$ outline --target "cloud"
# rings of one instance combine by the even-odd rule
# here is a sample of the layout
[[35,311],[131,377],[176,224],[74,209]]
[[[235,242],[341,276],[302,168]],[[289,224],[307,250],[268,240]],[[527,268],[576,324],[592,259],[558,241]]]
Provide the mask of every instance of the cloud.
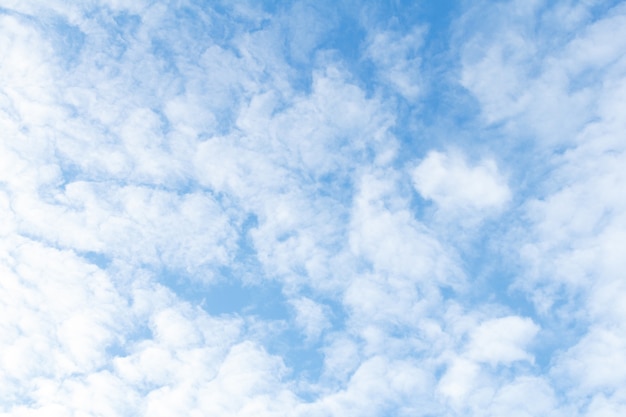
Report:
[[354,371],[361,361],[361,357],[359,344],[353,338],[341,333],[329,336],[330,341],[326,343],[323,349],[324,353],[324,364],[323,377],[331,380],[336,380],[345,383],[349,377]]
[[623,385],[626,378],[626,374],[620,371],[626,359],[626,355],[622,353],[624,349],[624,342],[621,336],[621,330],[609,329],[594,325],[576,345],[560,356],[554,371],[561,376],[564,381],[576,381],[576,385],[584,392],[594,392],[614,389]]
[[[520,377],[511,383],[501,388],[494,397],[493,402],[489,408],[489,415],[495,416],[504,414],[522,417],[527,417],[539,415],[567,415],[562,412],[556,410],[556,399],[553,391],[549,385],[542,378],[530,377]],[[528,400],[532,397],[532,401]]]
[[[455,324],[448,328],[448,335],[460,337],[460,343],[447,346],[440,359],[445,365],[445,371],[438,381],[436,392],[449,403],[450,407],[458,412],[466,410],[468,414],[484,413],[487,408],[493,409],[494,416],[499,414],[498,408],[507,407],[522,413],[523,408],[515,401],[520,401],[521,391],[517,388],[521,382],[535,378],[530,374],[526,374],[523,367],[516,368],[515,362],[524,361],[534,363],[534,358],[527,351],[531,342],[540,329],[531,319],[514,316],[508,316],[490,319],[477,323],[478,317],[458,317],[461,312],[452,310],[448,318]],[[538,407],[555,407],[552,389],[547,381],[541,378],[536,378],[537,382],[541,387],[536,388],[547,401]],[[503,372],[504,369],[516,369],[516,372]],[[517,375],[519,380],[511,380],[511,375]],[[484,415],[492,415],[490,411]]]
[[383,169],[365,173],[362,177],[354,201],[349,239],[351,252],[367,267],[363,272],[357,275],[347,289],[344,300],[360,323],[384,323],[413,326],[416,320],[440,300],[439,288],[444,286],[460,289],[464,286],[464,277],[453,250],[445,247],[433,236],[433,232],[413,216],[409,207],[409,202],[398,190],[398,172]]
[[296,313],[295,320],[297,324],[302,330],[307,340],[311,341],[317,339],[324,330],[330,327],[330,321],[328,317],[328,313],[323,306],[308,298],[303,297],[292,301],[292,305]]
[[530,343],[540,328],[529,319],[525,319],[517,316],[510,316],[501,318],[489,320],[480,324],[471,334],[470,341],[468,348],[468,356],[474,360],[488,363],[492,365],[503,364],[509,364],[515,361],[524,360],[533,361],[533,359],[525,350],[526,346]]
[[[523,230],[512,234],[523,260],[523,271],[517,279],[515,286],[524,290],[534,302],[541,319],[556,331],[568,335],[557,350],[549,378],[554,387],[579,409],[592,404],[610,414],[619,403],[618,397],[611,397],[612,406],[601,392],[620,389],[623,374],[605,364],[604,357],[614,364],[622,361],[620,353],[622,308],[613,296],[622,293],[618,271],[622,266],[612,248],[623,240],[623,200],[615,191],[623,174],[623,147],[617,142],[624,119],[622,108],[616,105],[615,94],[623,90],[624,70],[621,41],[608,40],[619,34],[624,15],[624,5],[607,4],[593,12],[589,5],[569,6],[563,3],[555,7],[535,10],[537,25],[534,36],[525,37],[520,48],[512,48],[525,32],[517,15],[511,11],[495,19],[499,24],[519,20],[502,29],[503,35],[487,40],[478,49],[468,48],[464,68],[466,86],[474,92],[488,121],[505,123],[502,131],[526,143],[540,155],[537,165],[551,167],[547,171],[532,173],[526,180],[541,185],[526,191],[522,225]],[[564,14],[568,16],[565,26],[557,30],[549,22]],[[478,60],[469,57],[477,50],[488,51]],[[542,44],[549,33],[553,43]],[[511,77],[504,86],[497,80]],[[511,54],[503,53],[511,47]]]
[[[624,147],[626,72],[622,31],[626,9],[618,2],[593,3],[505,1],[419,12],[398,3],[374,7],[356,2],[336,9],[324,4],[202,4],[196,1],[121,4],[110,0],[67,4],[6,1],[0,9],[0,130],[0,386],[0,415],[201,415],[308,416],[623,415],[624,299],[622,244],[625,240]],[[215,298],[229,308],[212,309]]]
[[474,166],[469,166],[461,154],[453,152],[448,154],[435,151],[431,151],[427,155],[413,171],[412,175],[415,188],[424,198],[434,201],[442,210],[468,212],[475,211],[501,209],[511,198],[511,192],[493,160],[487,159],[480,161]]
[[429,376],[421,370],[416,364],[409,361],[390,361],[382,357],[373,357],[363,363],[355,372],[347,385],[346,389],[325,397],[322,401],[303,407],[304,415],[340,414],[350,416],[374,416],[386,413],[396,413],[400,415],[407,415],[418,410],[421,412],[435,408],[426,399],[431,381]]
[[479,372],[479,366],[474,362],[464,359],[457,359],[452,362],[444,375],[439,381],[438,389],[440,393],[452,400],[453,403],[462,404],[472,387],[476,386],[476,382]]
[[3,363],[1,377],[5,386],[3,400],[16,406],[24,403],[41,380],[53,380],[84,376],[96,371],[108,362],[107,348],[116,343],[119,332],[126,326],[132,326],[132,315],[125,311],[125,299],[114,286],[107,274],[87,263],[70,251],[57,250],[26,239],[14,237],[7,239],[2,251],[2,309],[4,317],[8,320],[2,331]]
[[406,35],[392,31],[377,31],[371,35],[371,39],[368,43],[366,55],[373,61],[383,82],[391,87],[398,94],[410,101],[415,101],[419,96],[422,90],[420,49],[423,45],[424,29],[420,27],[416,27]]

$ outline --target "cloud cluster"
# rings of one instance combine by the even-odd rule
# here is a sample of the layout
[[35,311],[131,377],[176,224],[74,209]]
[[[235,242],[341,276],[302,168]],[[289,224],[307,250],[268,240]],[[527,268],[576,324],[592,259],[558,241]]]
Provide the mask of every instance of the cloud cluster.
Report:
[[425,198],[433,201],[443,210],[482,211],[501,208],[511,197],[511,193],[505,181],[498,172],[496,164],[493,160],[482,161],[475,167],[469,167],[459,154],[448,155],[438,152],[431,152],[426,157],[415,169],[413,173],[413,179],[416,190]]
[[[617,3],[480,2],[446,14],[446,46],[432,40],[430,23],[394,7],[377,9],[357,2],[337,8],[328,2],[207,4],[195,1],[127,3],[109,0],[77,3],[6,1],[0,9],[0,254],[0,416],[77,415],[371,416],[622,415],[626,407],[625,286],[620,275],[626,265],[620,250],[626,240],[625,151],[622,137],[626,118],[621,101],[626,91],[625,6]],[[469,106],[457,120],[423,83],[440,76],[429,62],[444,55],[453,65],[442,78],[443,94]],[[433,123],[448,136],[475,138],[449,147],[417,133],[406,114]],[[427,107],[442,109],[437,117],[424,116]]]

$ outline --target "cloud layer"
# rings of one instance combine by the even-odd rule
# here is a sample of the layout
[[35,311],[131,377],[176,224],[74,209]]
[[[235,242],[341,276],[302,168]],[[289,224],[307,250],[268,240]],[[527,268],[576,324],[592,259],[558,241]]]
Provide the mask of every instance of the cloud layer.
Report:
[[108,0],[75,3],[4,1],[0,10],[0,286],[0,416],[136,415],[305,416],[622,416],[626,411],[626,322],[623,245],[626,241],[625,144],[626,115],[621,102],[626,90],[626,7],[618,2],[477,2],[468,7],[454,6],[311,2],[280,3],[124,2]]

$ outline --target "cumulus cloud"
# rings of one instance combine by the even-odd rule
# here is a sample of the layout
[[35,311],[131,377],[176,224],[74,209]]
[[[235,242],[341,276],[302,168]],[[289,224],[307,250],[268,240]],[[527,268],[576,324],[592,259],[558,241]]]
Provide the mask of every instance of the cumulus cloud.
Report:
[[618,2],[477,2],[444,10],[425,3],[414,9],[396,2],[374,7],[357,1],[337,7],[329,2],[208,4],[197,2],[93,1],[76,3],[5,1],[0,9],[0,287],[0,415],[19,415],[432,416],[550,415],[559,416],[624,415],[624,281],[625,199],[619,191],[625,180],[624,146],[626,74],[624,23],[626,8]]
[[533,359],[525,350],[528,344],[539,331],[539,327],[529,319],[525,319],[517,316],[511,316],[496,319],[492,319],[482,323],[472,332],[468,349],[468,356],[474,360],[488,363],[492,365],[503,364],[509,364],[514,361],[525,360],[533,361]]
[[[575,327],[554,363],[550,379],[557,390],[580,409],[591,404],[609,414],[620,407],[617,396],[609,400],[600,392],[618,389],[622,383],[622,375],[617,366],[611,370],[601,358],[611,357],[610,363],[620,363],[621,325],[616,325],[624,310],[612,295],[622,294],[618,270],[622,264],[612,249],[624,237],[623,200],[615,191],[619,180],[623,175],[623,147],[616,142],[624,119],[621,107],[615,105],[615,94],[622,90],[624,82],[623,47],[622,40],[612,42],[608,37],[619,36],[625,10],[622,4],[604,4],[593,13],[590,4],[571,6],[562,3],[555,7],[528,10],[512,9],[500,17],[490,16],[500,24],[511,22],[508,27],[502,26],[503,37],[482,44],[480,55],[475,43],[465,51],[467,59],[464,66],[465,84],[481,102],[485,118],[505,124],[502,130],[526,143],[540,155],[541,163],[551,167],[547,179],[540,172],[526,177],[528,182],[541,181],[544,186],[526,191],[524,232],[513,233],[523,262],[523,271],[514,285],[527,292],[545,321],[558,332],[568,327]],[[513,47],[528,33],[528,11],[537,23],[534,36],[525,36],[522,48]],[[557,31],[550,23],[564,16],[566,25]],[[486,62],[494,56],[500,57],[497,65],[491,66]],[[497,80],[510,76],[504,89]],[[553,43],[541,44],[550,33]],[[482,71],[481,65],[491,67],[491,73]],[[580,396],[594,398],[588,402]],[[533,138],[527,137],[529,127]]]
[[504,177],[500,174],[494,161],[490,159],[483,160],[472,166],[459,154],[455,152],[447,153],[432,151],[425,157],[413,171],[412,175],[415,188],[424,198],[435,202],[442,210],[463,212],[498,209],[505,205],[511,198],[511,193]]

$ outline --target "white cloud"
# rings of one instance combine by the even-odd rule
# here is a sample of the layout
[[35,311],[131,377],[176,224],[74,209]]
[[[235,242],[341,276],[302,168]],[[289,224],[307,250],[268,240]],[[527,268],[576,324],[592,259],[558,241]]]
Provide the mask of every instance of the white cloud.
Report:
[[[493,36],[494,32],[472,27],[457,27],[460,33],[467,29],[472,33],[461,50],[462,58],[461,82],[480,101],[482,114],[488,123],[502,123],[511,128],[508,134],[527,136],[530,131],[539,136],[538,145],[562,145],[567,143],[594,119],[594,103],[600,94],[602,84],[606,85],[606,78],[594,72],[608,70],[607,75],[613,73],[612,67],[620,67],[620,54],[623,49],[624,5],[558,2],[554,7],[525,9],[519,0],[499,7],[493,7],[487,2],[475,4],[476,8],[472,13],[481,13],[490,28],[497,27],[498,36]],[[594,7],[609,10],[594,20]]]
[[[620,408],[620,398],[599,393],[616,391],[623,385],[622,329],[624,310],[619,300],[623,291],[620,272],[624,266],[624,258],[616,253],[624,240],[624,199],[618,191],[624,177],[624,146],[620,140],[624,126],[624,112],[617,97],[623,95],[626,75],[623,36],[625,9],[623,4],[560,3],[552,7],[532,11],[538,15],[532,36],[524,36],[528,28],[514,10],[490,17],[500,29],[497,36],[474,38],[464,52],[463,82],[481,102],[481,109],[487,121],[504,123],[498,132],[525,143],[538,155],[537,172],[529,171],[521,176],[542,186],[526,191],[522,229],[511,234],[516,248],[520,248],[524,269],[516,281],[516,286],[526,291],[548,326],[572,329],[550,366],[549,382],[577,409],[594,406],[587,412],[610,415]],[[557,20],[565,26],[552,25]],[[541,171],[543,165],[550,169]]]
[[391,31],[378,31],[373,34],[367,46],[367,55],[376,65],[380,78],[399,94],[408,100],[416,100],[420,95],[422,88],[420,50],[423,44],[424,28],[416,27],[407,34],[403,34]]
[[[624,6],[514,1],[479,7],[460,17],[449,53],[460,52],[459,82],[480,106],[484,121],[459,122],[480,140],[472,151],[429,152],[418,164],[404,159],[413,149],[410,117],[421,119],[424,60],[435,45],[422,25],[409,25],[400,16],[375,25],[402,29],[353,28],[356,60],[346,63],[341,51],[325,51],[324,39],[340,28],[341,8],[328,18],[323,7],[234,6],[202,7],[191,1],[183,4],[108,1],[73,4],[5,1],[0,12],[0,131],[0,350],[0,415],[203,415],[272,416],[383,415],[623,415],[624,397],[623,281],[626,201],[619,191],[625,181],[623,136],[626,65],[623,55]],[[226,279],[234,286],[249,279],[260,285],[271,281],[294,314],[274,321],[245,309],[220,316],[208,314],[200,300]],[[492,273],[491,249],[482,244],[479,263],[461,247],[453,247],[446,233],[461,232],[480,240],[488,233],[464,226],[468,218],[475,225],[509,207],[513,224],[495,225],[509,234],[489,236],[500,255],[520,263]],[[494,291],[485,306],[481,285],[510,274],[535,304],[533,320],[512,314],[518,309]],[[319,379],[295,358],[284,358],[274,351],[275,339],[296,329],[305,336],[301,347],[323,355]],[[355,63],[378,74],[378,82],[348,71]],[[433,201],[433,212],[413,198],[410,182],[423,199]],[[538,336],[540,331],[564,337],[553,346]],[[546,357],[534,364],[536,345]],[[418,149],[437,147],[426,138]],[[362,35],[368,38],[362,49],[355,46]],[[471,160],[466,154],[494,156]],[[302,21],[316,30],[302,32]],[[196,284],[174,293],[189,280]]]
[[268,416],[283,412],[286,407],[294,407],[295,397],[279,382],[285,374],[284,364],[277,358],[272,358],[260,348],[249,342],[244,342],[233,347],[225,358],[215,379],[198,391],[197,410],[205,414],[253,416],[254,415]]
[[416,190],[426,199],[433,200],[442,210],[463,213],[474,211],[482,211],[502,208],[511,199],[511,193],[504,178],[499,172],[497,166],[493,160],[487,159],[480,161],[474,166],[469,165],[462,155],[452,152],[448,154],[435,151],[431,151],[413,171],[413,179]]
[[539,327],[528,318],[522,318],[518,316],[509,316],[501,318],[488,320],[480,324],[471,334],[467,355],[475,361],[488,363],[492,365],[503,364],[509,364],[515,361],[534,361],[533,357],[525,349],[539,331]]
[[303,412],[299,415],[316,415],[375,416],[386,413],[392,413],[403,416],[436,408],[429,399],[427,394],[432,383],[431,377],[412,361],[392,360],[377,356],[364,361],[352,376],[345,389],[336,393],[326,396],[318,402],[302,407]]
[[429,229],[415,218],[409,208],[409,201],[398,192],[397,173],[392,170],[377,170],[364,173],[358,185],[359,192],[355,197],[352,218],[350,241],[352,251],[370,261],[377,270],[390,276],[417,282],[456,285],[461,274],[454,261],[454,252],[451,253],[438,242]]
[[327,342],[323,349],[324,355],[324,370],[323,377],[328,380],[345,382],[358,366],[361,360],[361,356],[359,346],[356,341],[344,334],[338,333],[329,337],[330,342]]
[[235,237],[230,220],[210,194],[198,192],[186,195],[139,186],[104,186],[100,183],[76,181],[66,186],[64,192],[60,192],[50,201],[43,202],[33,195],[18,195],[13,203],[22,215],[22,230],[65,247],[72,247],[82,251],[102,252],[130,260],[156,265],[163,263],[188,271],[198,270],[210,263],[223,263],[228,259],[227,250],[234,242]]
[[292,300],[291,304],[295,310],[296,314],[295,320],[297,325],[301,328],[305,336],[308,341],[313,341],[320,337],[322,332],[330,327],[330,321],[328,317],[329,313],[327,308],[306,297],[302,297],[297,299]]
[[555,416],[568,414],[556,410],[557,403],[552,388],[548,385],[544,379],[535,377],[521,377],[502,387],[495,395],[492,403],[489,408],[489,415],[494,416],[500,416],[505,415],[519,417],[531,417],[541,415],[548,415]]
[[595,416],[618,417],[622,415],[626,410],[624,394],[623,390],[621,390],[612,395],[600,394],[595,395],[587,408],[587,412],[585,415],[590,417]]
[[[516,316],[483,319],[485,312],[475,316],[475,312],[463,312],[457,308],[450,308],[445,319],[445,329],[448,337],[455,342],[442,345],[442,350],[435,363],[439,366],[445,365],[445,371],[437,383],[436,391],[459,415],[500,415],[505,407],[510,407],[511,412],[517,412],[524,416],[533,414],[534,409],[551,409],[557,407],[549,380],[531,375],[528,368],[514,363],[520,361],[534,362],[534,358],[527,350],[540,328],[529,319]],[[542,400],[533,406],[520,406],[519,402],[528,397],[523,396],[524,388],[529,380],[537,380],[534,389],[539,393],[538,398]]]
[[69,251],[60,251],[23,239],[13,237],[5,240],[10,248],[2,247],[2,279],[0,285],[3,300],[0,306],[7,323],[0,334],[3,349],[1,377],[6,398],[16,405],[23,404],[31,394],[27,391],[41,378],[54,380],[87,375],[105,365],[108,359],[107,348],[116,343],[117,333],[131,324],[131,316],[124,308],[125,300],[118,292],[107,275]]
[[574,385],[576,390],[580,393],[588,393],[607,390],[609,391],[622,386],[626,383],[626,374],[623,370],[626,363],[626,343],[623,337],[623,329],[603,328],[599,326],[593,326],[577,344],[559,357],[554,372],[561,377],[560,380],[567,381],[565,385]]
[[438,391],[445,396],[451,399],[454,404],[462,404],[467,396],[477,385],[476,380],[478,378],[480,370],[479,365],[472,361],[466,359],[458,358],[451,363],[443,376],[440,380],[438,386]]

